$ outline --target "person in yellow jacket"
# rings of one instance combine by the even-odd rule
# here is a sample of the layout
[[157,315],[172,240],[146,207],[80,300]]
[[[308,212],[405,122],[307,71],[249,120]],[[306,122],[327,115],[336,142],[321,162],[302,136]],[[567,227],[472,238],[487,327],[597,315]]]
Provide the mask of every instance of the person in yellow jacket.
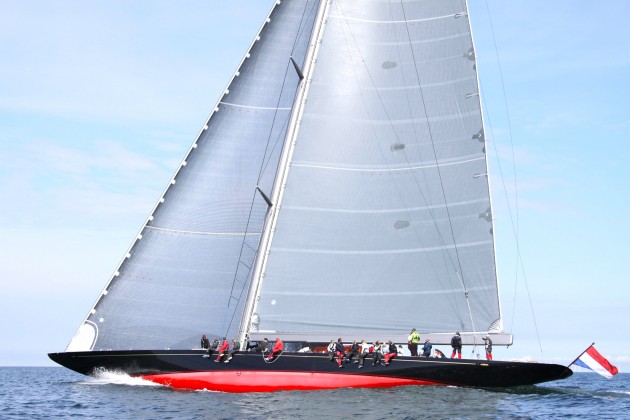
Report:
[[418,345],[420,341],[420,335],[416,330],[415,328],[412,328],[410,335],[408,337],[408,347],[411,353],[411,356],[418,356]]

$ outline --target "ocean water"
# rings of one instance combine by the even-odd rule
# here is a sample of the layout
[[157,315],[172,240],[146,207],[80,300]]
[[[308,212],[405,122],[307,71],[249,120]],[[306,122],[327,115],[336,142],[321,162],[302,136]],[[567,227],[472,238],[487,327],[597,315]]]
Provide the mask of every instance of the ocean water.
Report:
[[609,380],[592,373],[576,373],[567,380],[506,391],[498,391],[453,387],[402,387],[383,389],[341,389],[325,391],[231,394],[215,392],[178,391],[122,375],[106,374],[98,378],[89,378],[60,367],[0,367],[0,419],[80,418],[95,419],[283,419],[293,418],[430,419],[552,419],[560,418],[630,419],[630,374],[620,374]]

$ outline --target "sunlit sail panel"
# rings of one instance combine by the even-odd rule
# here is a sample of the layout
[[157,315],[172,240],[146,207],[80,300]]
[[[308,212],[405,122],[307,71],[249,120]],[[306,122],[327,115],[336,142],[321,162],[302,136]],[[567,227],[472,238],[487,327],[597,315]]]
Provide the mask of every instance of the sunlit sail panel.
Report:
[[219,103],[149,220],[104,292],[69,346],[69,350],[189,348],[197,344],[201,332],[213,336],[235,335],[238,327],[265,216],[268,206],[255,189],[271,191],[292,105],[299,80],[288,59],[292,56],[299,64],[303,62],[317,6],[308,1],[293,1],[276,4]]
[[465,1],[331,1],[295,142],[255,312],[259,320],[258,330],[317,340],[342,335],[382,337],[415,326],[425,332],[484,331],[501,329],[483,129],[472,40]]

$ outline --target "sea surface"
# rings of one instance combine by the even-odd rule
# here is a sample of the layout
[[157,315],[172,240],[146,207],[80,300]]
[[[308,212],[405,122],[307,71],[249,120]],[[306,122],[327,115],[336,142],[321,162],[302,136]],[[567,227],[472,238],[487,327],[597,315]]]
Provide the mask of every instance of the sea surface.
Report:
[[630,419],[630,373],[622,373],[609,380],[594,373],[577,373],[566,380],[510,390],[496,391],[455,387],[426,386],[422,387],[400,387],[384,389],[341,389],[325,391],[286,391],[271,393],[230,394],[217,392],[179,391],[123,375],[105,374],[98,378],[89,378],[60,367],[0,367],[0,419],[80,418],[99,419],[277,419],[299,418],[344,419],[536,419],[577,418],[600,419]]

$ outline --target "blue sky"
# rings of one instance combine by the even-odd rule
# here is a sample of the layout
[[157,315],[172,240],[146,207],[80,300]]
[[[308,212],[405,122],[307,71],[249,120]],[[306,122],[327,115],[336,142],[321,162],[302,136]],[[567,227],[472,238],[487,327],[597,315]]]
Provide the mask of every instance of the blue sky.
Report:
[[[271,1],[243,0],[236,2],[189,1],[184,4],[162,1],[111,2],[39,1],[0,3],[0,192],[3,198],[0,207],[0,365],[49,365],[45,352],[63,350],[144,222],[222,92],[271,7]],[[630,189],[630,81],[630,30],[625,20],[630,7],[625,1],[591,2],[553,1],[507,2],[470,0],[486,116],[498,259],[505,327],[516,335],[513,347],[495,350],[495,357],[568,363],[594,340],[598,349],[623,371],[630,371],[628,330],[630,287],[627,277]],[[516,271],[515,226],[524,269]],[[497,49],[489,26],[492,18]],[[512,224],[506,196],[511,204]]]

